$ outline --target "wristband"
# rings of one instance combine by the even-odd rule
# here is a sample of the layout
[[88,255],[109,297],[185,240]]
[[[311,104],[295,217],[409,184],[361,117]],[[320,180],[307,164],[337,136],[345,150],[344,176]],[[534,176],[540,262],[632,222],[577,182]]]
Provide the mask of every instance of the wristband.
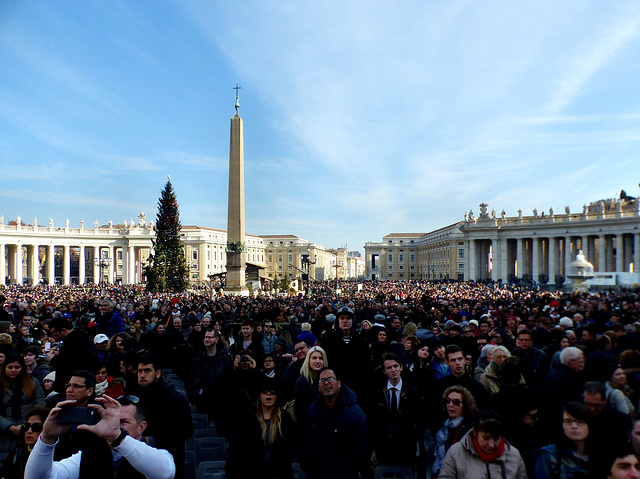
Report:
[[127,431],[122,428],[120,430],[120,434],[114,441],[110,443],[111,448],[116,448],[121,445],[121,444],[124,439],[128,434]]

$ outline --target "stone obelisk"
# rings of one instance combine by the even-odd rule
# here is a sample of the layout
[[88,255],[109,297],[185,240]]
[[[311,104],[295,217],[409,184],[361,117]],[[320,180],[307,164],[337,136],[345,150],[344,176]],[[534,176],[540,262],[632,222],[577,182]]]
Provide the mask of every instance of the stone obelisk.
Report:
[[225,292],[237,295],[248,295],[245,276],[246,270],[245,247],[245,213],[244,190],[244,158],[243,135],[243,122],[239,115],[239,96],[238,92],[241,87],[236,84],[236,101],[235,105],[236,113],[231,120],[229,166],[228,212],[227,233],[227,246],[226,250],[227,260],[227,276]]

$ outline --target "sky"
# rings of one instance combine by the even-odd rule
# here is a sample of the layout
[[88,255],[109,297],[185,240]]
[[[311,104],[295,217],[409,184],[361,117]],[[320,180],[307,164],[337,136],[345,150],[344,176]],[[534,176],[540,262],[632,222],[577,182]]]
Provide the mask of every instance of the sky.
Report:
[[640,196],[640,1],[377,1],[307,1],[149,0],[72,1],[0,0],[0,167],[4,180],[0,193],[0,211],[6,222],[20,215],[23,221],[77,225],[136,220],[140,211],[155,221],[158,199],[169,174],[178,199],[182,224],[226,229],[230,119],[235,113],[235,84],[240,84],[240,114],[244,121],[246,229],[249,234],[293,234],[324,246],[363,250],[364,242],[381,240],[385,234],[428,232],[461,220],[470,209],[477,215],[481,202],[510,216],[538,211],[580,211],[584,203],[618,196],[622,188],[631,196]]

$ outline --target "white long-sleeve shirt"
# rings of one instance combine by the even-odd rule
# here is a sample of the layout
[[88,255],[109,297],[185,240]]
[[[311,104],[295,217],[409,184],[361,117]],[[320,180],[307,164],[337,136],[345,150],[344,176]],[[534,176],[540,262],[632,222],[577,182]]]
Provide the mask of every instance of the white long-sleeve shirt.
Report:
[[[115,450],[121,455],[139,472],[149,479],[173,479],[175,475],[175,465],[172,455],[166,450],[154,448],[143,442],[127,436]],[[50,445],[45,443],[39,438],[30,454],[25,471],[25,479],[79,479],[82,451],[58,462],[53,461],[55,447],[57,443]]]

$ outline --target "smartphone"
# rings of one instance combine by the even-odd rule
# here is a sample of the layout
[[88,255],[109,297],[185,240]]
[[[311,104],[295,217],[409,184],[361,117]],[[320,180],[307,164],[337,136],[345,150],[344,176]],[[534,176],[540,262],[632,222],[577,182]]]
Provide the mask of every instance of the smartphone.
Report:
[[87,407],[66,407],[61,410],[57,417],[56,422],[60,424],[71,425],[77,425],[82,424],[95,425],[100,421],[100,417],[98,413],[92,409]]
[[50,342],[46,342],[45,344],[44,351],[47,352],[51,350],[51,344]]

